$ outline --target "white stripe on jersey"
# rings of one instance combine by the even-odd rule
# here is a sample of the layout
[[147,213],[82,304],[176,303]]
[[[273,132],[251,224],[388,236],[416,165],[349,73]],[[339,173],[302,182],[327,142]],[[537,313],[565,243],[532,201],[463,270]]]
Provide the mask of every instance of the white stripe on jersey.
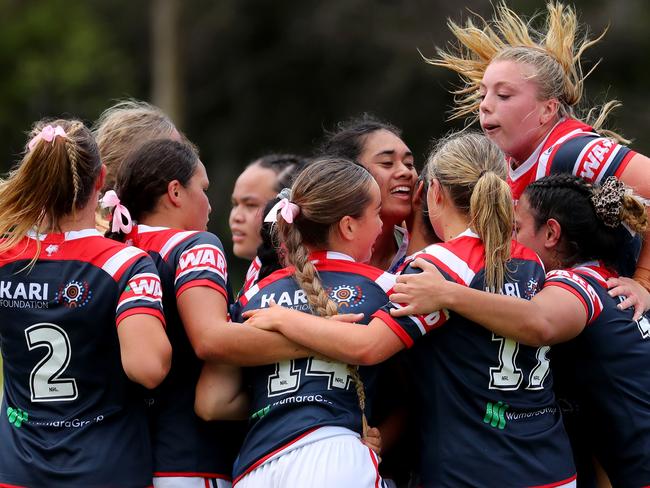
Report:
[[245,292],[244,296],[247,301],[249,301],[253,296],[259,292],[259,288],[258,284],[256,284],[250,288],[247,292]]
[[181,232],[174,235],[163,245],[160,251],[160,254],[163,259],[166,259],[167,256],[176,245],[186,238],[194,234],[199,233],[196,231],[184,231],[186,232]]
[[[550,153],[554,150],[556,146],[563,143],[568,139],[580,134],[585,135],[598,135],[590,132],[585,132],[581,129],[576,129],[563,136],[553,143],[546,151]],[[536,180],[540,179],[546,175],[549,157],[544,158],[540,157],[539,162],[536,173]],[[574,175],[577,169],[578,168],[574,168]],[[578,161],[581,159],[579,156]]]
[[158,303],[162,304],[162,302],[160,298],[149,297],[147,296],[138,295],[136,296],[130,297],[123,300],[119,302],[117,308],[116,306],[116,311],[124,305],[130,302],[139,300],[146,301],[154,303]]
[[106,261],[101,268],[113,277],[114,277],[118,270],[127,262],[134,257],[140,254],[145,255],[144,251],[134,247],[130,246],[125,248],[121,250]]
[[395,284],[397,276],[387,272],[383,272],[375,281],[383,290],[384,292],[388,292]]
[[474,271],[468,266],[466,262],[461,259],[456,255],[445,247],[438,245],[434,245],[427,248],[427,252],[441,261],[462,279],[468,287],[475,277]]
[[216,274],[220,277],[226,282],[226,277],[219,270],[212,266],[200,266],[198,267],[193,267],[186,270],[182,272],[176,277],[174,282],[175,284],[184,276],[192,272],[205,271],[211,272]]

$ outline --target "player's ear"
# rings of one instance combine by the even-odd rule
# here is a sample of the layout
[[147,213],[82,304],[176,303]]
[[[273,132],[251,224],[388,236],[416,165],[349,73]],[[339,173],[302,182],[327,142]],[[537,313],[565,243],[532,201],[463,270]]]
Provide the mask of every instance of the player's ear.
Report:
[[168,198],[172,205],[177,207],[180,206],[182,198],[181,197],[181,193],[182,187],[181,183],[177,180],[173,180],[168,183],[167,194]]
[[352,241],[355,239],[357,224],[356,220],[350,216],[343,216],[339,221],[337,225],[337,229],[338,233],[343,240],[348,241]]
[[547,220],[545,232],[545,240],[544,244],[547,249],[555,248],[559,244],[561,237],[562,232],[560,223],[555,219],[552,218]]

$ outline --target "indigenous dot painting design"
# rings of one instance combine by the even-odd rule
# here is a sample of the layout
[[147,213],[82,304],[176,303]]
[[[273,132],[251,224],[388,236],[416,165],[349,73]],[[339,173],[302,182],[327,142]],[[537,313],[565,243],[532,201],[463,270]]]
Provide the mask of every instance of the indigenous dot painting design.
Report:
[[339,310],[357,307],[365,301],[361,287],[352,285],[340,285],[327,290],[330,298],[337,303]]
[[79,281],[73,280],[60,286],[57,296],[57,302],[62,304],[69,308],[77,308],[85,306],[90,300],[92,296],[92,292],[90,289],[89,284],[85,281]]

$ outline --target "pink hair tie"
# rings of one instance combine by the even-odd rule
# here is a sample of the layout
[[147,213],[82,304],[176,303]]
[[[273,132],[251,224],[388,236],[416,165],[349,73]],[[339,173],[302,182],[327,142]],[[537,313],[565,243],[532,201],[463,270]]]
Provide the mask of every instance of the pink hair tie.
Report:
[[266,216],[264,220],[266,222],[277,222],[277,215],[278,211],[285,221],[290,224],[293,223],[294,219],[299,215],[300,211],[299,206],[294,203],[289,201],[287,198],[284,198],[274,205]]
[[[121,204],[119,198],[114,190],[108,190],[100,201],[102,208],[113,208],[112,224],[111,231],[116,232],[120,231],[125,234],[130,233],[133,227],[133,223],[129,211],[125,206]],[[126,220],[126,224],[124,223],[123,216]]]
[[32,138],[28,144],[29,151],[31,151],[41,139],[47,142],[52,142],[56,136],[67,137],[66,133],[62,127],[58,125],[55,127],[50,126],[52,125],[47,125],[35,136]]

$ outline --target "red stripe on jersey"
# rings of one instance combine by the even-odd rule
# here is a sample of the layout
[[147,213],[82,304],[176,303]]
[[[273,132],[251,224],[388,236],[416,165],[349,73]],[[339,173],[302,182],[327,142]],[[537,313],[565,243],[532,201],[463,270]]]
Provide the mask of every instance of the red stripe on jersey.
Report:
[[230,481],[232,478],[226,475],[217,473],[199,472],[166,472],[154,472],[153,475],[155,477],[189,477],[212,478],[221,479]]
[[624,157],[620,163],[614,174],[614,176],[615,176],[620,179],[620,177],[626,168],[631,159],[638,153],[632,150],[629,150],[629,151]]
[[383,310],[379,310],[372,314],[371,318],[377,318],[384,322],[398,337],[405,345],[408,348],[412,347],[414,343],[413,339],[409,335],[391,315]]
[[293,439],[289,442],[269,453],[263,457],[259,459],[253,464],[245,471],[241,475],[234,479],[232,484],[233,488],[242,478],[279,452],[285,449],[291,445],[297,442],[301,439],[318,429],[318,426],[307,431]]
[[189,289],[195,287],[207,287],[211,288],[215,290],[224,296],[227,302],[228,300],[228,295],[225,289],[214,282],[210,280],[206,279],[199,279],[197,280],[193,280],[181,286],[176,293],[177,298],[184,292]]
[[573,476],[563,480],[548,484],[541,485],[537,485],[529,488],[558,488],[563,486],[569,484],[577,479],[577,475],[573,475]]
[[0,488],[28,488],[23,486],[17,485],[12,485],[4,483],[0,483]]
[[593,308],[591,312],[589,306],[579,291],[567,284],[559,281],[548,281],[544,284],[544,288],[552,286],[561,288],[569,292],[578,298],[583,306],[585,310],[586,319],[586,324],[592,323],[593,315]]
[[166,324],[164,316],[159,310],[153,308],[143,307],[134,307],[123,312],[116,317],[116,327],[119,327],[120,323],[125,319],[130,316],[140,314],[149,315],[153,316],[157,318],[161,321],[163,328],[166,328]]

